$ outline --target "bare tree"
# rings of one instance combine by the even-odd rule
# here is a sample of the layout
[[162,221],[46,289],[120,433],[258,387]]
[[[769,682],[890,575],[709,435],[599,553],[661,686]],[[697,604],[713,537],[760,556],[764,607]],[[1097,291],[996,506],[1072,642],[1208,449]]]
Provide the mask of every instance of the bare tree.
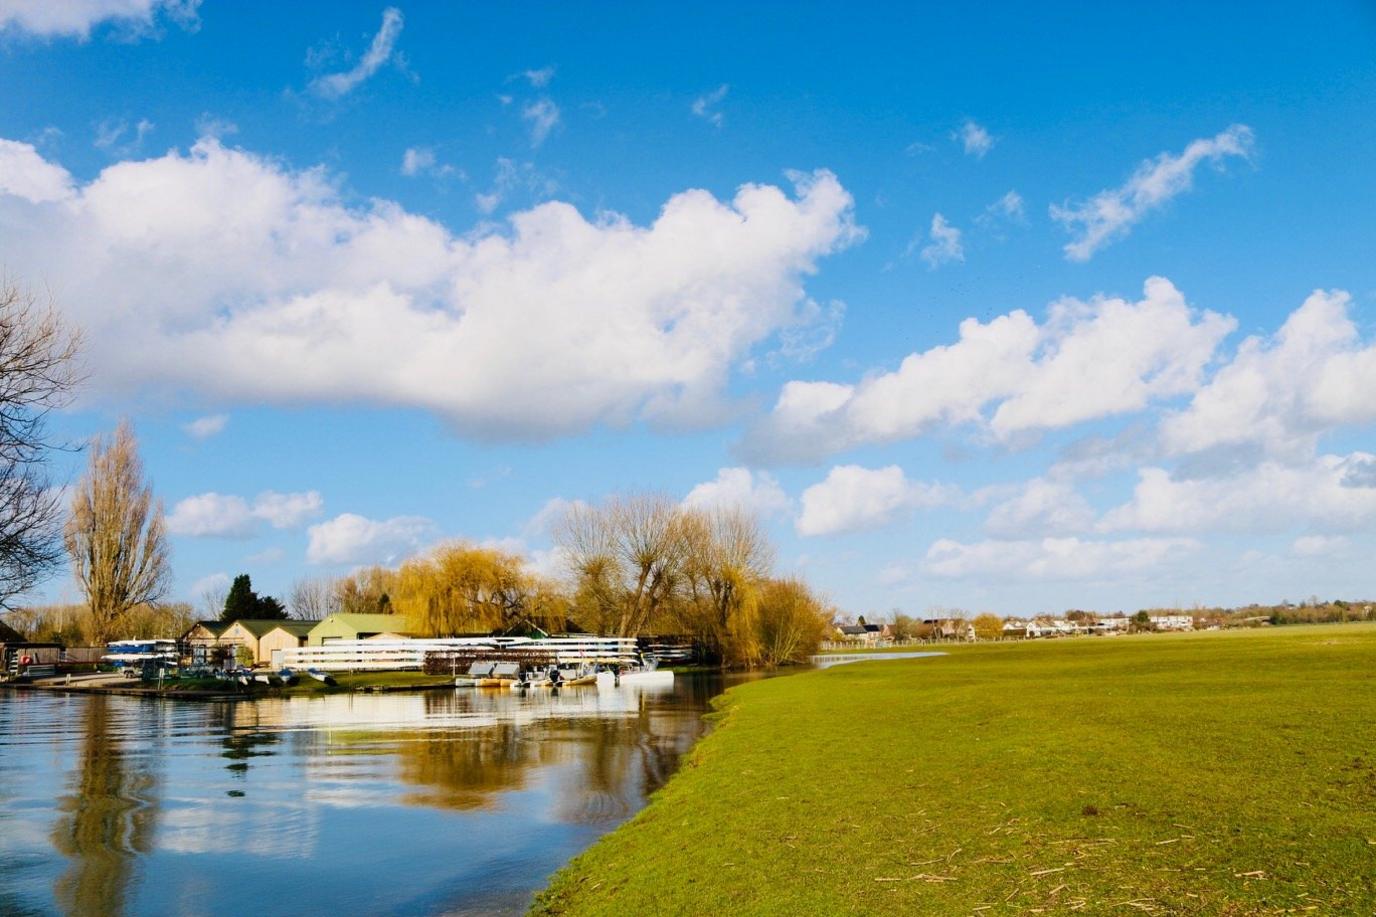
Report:
[[49,412],[66,404],[79,379],[74,360],[81,336],[66,326],[54,310],[37,308],[33,297],[0,278],[0,609],[8,608],[11,599],[31,589],[62,563],[61,493],[51,486],[45,471],[47,456],[55,446],[47,438],[46,421]]
[[331,614],[340,611],[339,583],[331,577],[301,578],[293,584],[288,600],[290,612],[294,618],[308,620],[321,620]]
[[161,502],[154,502],[151,485],[146,483],[134,433],[127,421],[120,424],[112,438],[98,437],[91,447],[88,472],[76,489],[64,537],[75,577],[84,588],[91,613],[92,637],[99,641],[108,640],[127,611],[138,604],[156,602],[166,591],[169,577],[169,555]]

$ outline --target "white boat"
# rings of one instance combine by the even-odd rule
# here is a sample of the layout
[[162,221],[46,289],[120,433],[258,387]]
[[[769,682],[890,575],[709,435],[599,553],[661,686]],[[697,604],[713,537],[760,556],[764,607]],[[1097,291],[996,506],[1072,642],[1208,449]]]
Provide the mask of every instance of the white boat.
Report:
[[596,681],[599,688],[609,687],[636,686],[672,685],[674,681],[674,672],[666,670],[631,669],[617,673],[610,671],[597,672]]

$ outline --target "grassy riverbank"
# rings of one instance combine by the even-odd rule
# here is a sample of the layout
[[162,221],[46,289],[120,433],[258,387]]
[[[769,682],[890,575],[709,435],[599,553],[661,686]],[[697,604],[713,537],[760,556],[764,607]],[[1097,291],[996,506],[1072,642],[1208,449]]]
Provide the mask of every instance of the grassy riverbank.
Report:
[[1332,625],[1188,635],[1157,635],[957,647],[946,657],[861,663],[736,687],[727,696],[720,724],[644,811],[567,866],[536,902],[535,913],[840,913],[999,914],[1048,912],[1183,914],[1376,913],[1376,625]]

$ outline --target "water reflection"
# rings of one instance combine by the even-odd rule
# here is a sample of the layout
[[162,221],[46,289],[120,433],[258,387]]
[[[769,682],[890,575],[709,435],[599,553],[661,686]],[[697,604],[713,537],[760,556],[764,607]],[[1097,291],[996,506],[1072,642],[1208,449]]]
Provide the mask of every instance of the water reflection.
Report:
[[141,765],[139,756],[126,750],[127,740],[113,722],[110,697],[92,696],[82,718],[82,737],[77,769],[69,784],[69,791],[56,801],[60,815],[52,831],[52,846],[73,862],[55,883],[54,897],[64,912],[71,914],[124,914],[137,857],[152,850],[157,816],[156,802],[157,780],[153,771]]
[[0,913],[215,913],[252,883],[273,893],[252,905],[257,913],[522,913],[530,896],[561,863],[640,808],[706,728],[701,716],[724,681],[710,677],[681,677],[666,691],[584,688],[559,692],[463,691],[267,699],[234,703],[176,703],[117,697],[0,693]]

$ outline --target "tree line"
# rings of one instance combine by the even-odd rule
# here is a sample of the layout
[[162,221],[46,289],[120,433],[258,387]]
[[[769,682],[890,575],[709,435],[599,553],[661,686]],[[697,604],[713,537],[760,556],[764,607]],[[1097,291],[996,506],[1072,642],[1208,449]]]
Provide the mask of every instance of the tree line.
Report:
[[691,510],[660,494],[618,496],[596,506],[577,504],[553,525],[554,550],[565,568],[554,574],[538,574],[523,556],[497,548],[462,542],[447,543],[393,567],[372,566],[343,577],[300,579],[290,592],[289,606],[296,617],[319,618],[335,612],[391,613],[404,616],[410,632],[423,636],[517,632],[538,628],[546,633],[587,632],[620,636],[669,635],[693,641],[702,656],[732,666],[775,665],[802,660],[813,653],[828,633],[836,610],[801,580],[772,573],[774,550],[756,517],[741,509]]

